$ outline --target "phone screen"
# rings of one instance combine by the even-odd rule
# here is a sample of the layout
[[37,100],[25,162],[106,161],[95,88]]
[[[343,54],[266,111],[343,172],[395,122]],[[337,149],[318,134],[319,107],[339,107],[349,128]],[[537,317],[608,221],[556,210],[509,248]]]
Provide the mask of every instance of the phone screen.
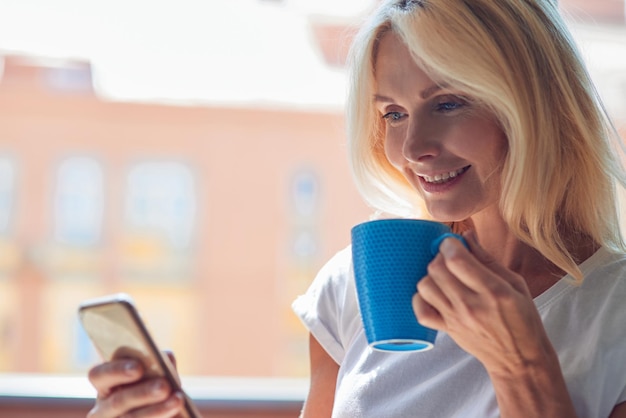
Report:
[[[175,390],[181,390],[180,383],[170,361],[157,347],[140,317],[130,296],[123,294],[117,294],[83,302],[79,308],[79,316],[83,327],[99,353],[105,361],[121,358],[136,358],[143,363],[146,377],[165,377]],[[199,413],[185,394],[186,408],[186,414],[183,418],[200,418]]]

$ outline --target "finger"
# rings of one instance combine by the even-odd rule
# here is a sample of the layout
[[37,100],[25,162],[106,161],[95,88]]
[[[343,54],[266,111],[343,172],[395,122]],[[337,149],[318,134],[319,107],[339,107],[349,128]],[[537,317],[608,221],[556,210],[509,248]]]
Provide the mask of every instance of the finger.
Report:
[[138,381],[143,375],[143,367],[139,361],[131,359],[122,359],[103,363],[90,369],[88,373],[88,379],[98,392],[98,396],[106,397],[115,387],[126,384]]
[[174,368],[177,368],[177,364],[175,354],[170,350],[164,350],[164,352],[168,358]]
[[447,312],[451,309],[460,305],[464,305],[468,300],[477,294],[462,282],[453,274],[449,270],[442,255],[437,255],[433,261],[428,266],[428,276],[429,280],[422,286],[422,292],[428,292],[422,295],[424,299],[432,305],[445,317]]
[[512,286],[518,291],[529,296],[530,293],[524,280],[521,276],[514,274],[508,269],[499,263],[488,253],[483,248],[478,241],[475,231],[472,230],[464,232],[463,236],[468,244],[471,252],[481,263]]
[[[440,252],[443,256],[446,266],[450,272],[468,287],[478,293],[497,293],[504,290],[505,285],[510,290],[511,286],[506,280],[498,279],[497,275],[481,261],[457,240],[449,238],[444,240],[440,247]],[[506,270],[505,274],[512,274],[510,271]]]
[[417,320],[420,324],[426,327],[439,330],[445,330],[445,323],[441,314],[431,305],[421,297],[420,293],[415,293],[412,299],[412,307]]
[[176,364],[176,360],[173,352],[169,350],[164,350],[162,353],[162,357],[173,378],[174,378],[179,386],[181,385],[180,378],[177,372]]
[[181,417],[184,404],[182,393],[178,392],[169,396],[165,401],[151,405],[147,407],[134,411],[130,415],[131,418],[170,418]]
[[[101,417],[116,417],[141,408],[146,408],[166,401],[171,393],[171,388],[165,379],[161,378],[156,378],[120,388],[112,393],[107,397],[98,401],[98,407],[101,411]],[[137,412],[133,412],[133,416],[142,416]]]
[[[444,290],[439,285],[432,275],[435,274],[441,274],[434,265],[434,261],[428,267],[428,275],[421,279],[417,284],[416,288],[417,292],[423,300],[442,314],[451,309],[452,305]],[[443,262],[439,263],[443,265]]]

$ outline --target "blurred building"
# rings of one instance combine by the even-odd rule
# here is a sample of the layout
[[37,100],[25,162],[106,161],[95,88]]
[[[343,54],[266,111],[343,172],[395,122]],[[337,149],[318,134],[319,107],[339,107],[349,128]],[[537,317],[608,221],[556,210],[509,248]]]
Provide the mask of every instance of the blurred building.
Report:
[[323,261],[349,242],[349,226],[366,218],[368,213],[352,186],[346,162],[342,116],[337,112],[308,112],[237,107],[181,106],[103,101],[93,94],[89,63],[4,56],[4,74],[0,88],[0,328],[3,344],[0,353],[0,370],[62,372],[82,370],[96,360],[76,321],[76,305],[84,298],[120,291],[132,293],[158,339],[177,352],[182,371],[195,374],[272,375],[304,374],[301,358],[306,351],[306,333],[290,312],[289,302],[304,290]]

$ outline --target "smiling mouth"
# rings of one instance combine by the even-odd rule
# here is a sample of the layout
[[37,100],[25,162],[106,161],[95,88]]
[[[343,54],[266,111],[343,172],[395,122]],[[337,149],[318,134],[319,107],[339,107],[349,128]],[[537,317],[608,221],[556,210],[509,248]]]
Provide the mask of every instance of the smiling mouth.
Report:
[[462,174],[468,170],[472,166],[467,166],[462,168],[458,170],[452,171],[446,173],[438,174],[432,177],[424,175],[420,177],[426,182],[433,184],[442,184],[447,182]]

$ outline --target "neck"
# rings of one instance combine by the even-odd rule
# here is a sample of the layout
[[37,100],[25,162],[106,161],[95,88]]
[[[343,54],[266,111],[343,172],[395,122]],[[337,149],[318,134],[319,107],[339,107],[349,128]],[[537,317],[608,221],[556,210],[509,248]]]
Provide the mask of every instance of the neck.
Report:
[[[533,247],[519,240],[511,231],[500,215],[482,214],[472,218],[469,223],[470,227],[474,229],[481,245],[494,259],[504,266],[524,277],[532,296],[536,297],[552,286],[564,276],[565,272],[545,257]],[[576,246],[570,250],[575,260],[581,262],[590,257],[599,247],[591,240],[581,240],[579,236],[578,239],[572,239],[567,242],[575,242]]]

